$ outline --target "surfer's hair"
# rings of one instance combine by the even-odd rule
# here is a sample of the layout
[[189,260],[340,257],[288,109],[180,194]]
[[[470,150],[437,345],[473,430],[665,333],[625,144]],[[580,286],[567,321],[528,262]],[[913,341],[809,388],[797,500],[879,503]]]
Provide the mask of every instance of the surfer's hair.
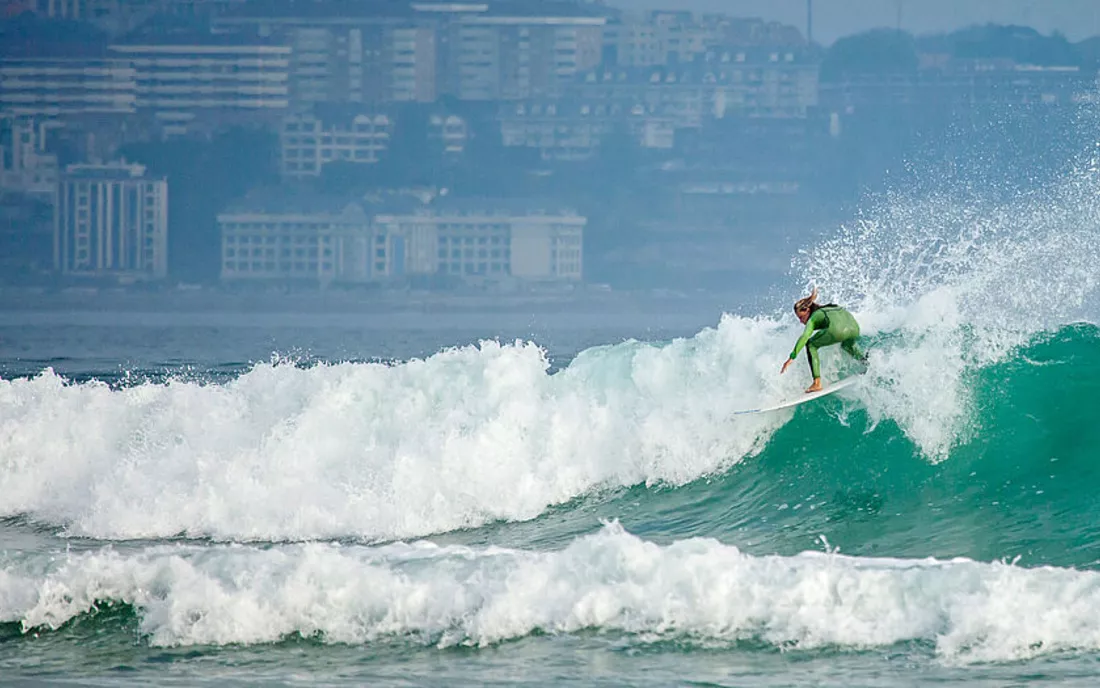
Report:
[[795,313],[806,310],[812,311],[822,307],[815,303],[818,296],[818,291],[815,285],[810,295],[795,302],[794,307]]

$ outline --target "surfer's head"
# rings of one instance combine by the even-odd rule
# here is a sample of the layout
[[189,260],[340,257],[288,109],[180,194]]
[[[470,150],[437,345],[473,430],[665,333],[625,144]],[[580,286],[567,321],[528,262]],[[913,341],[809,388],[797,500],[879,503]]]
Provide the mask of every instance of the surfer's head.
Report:
[[794,311],[800,322],[804,324],[808,319],[814,310],[819,307],[815,302],[818,295],[817,287],[814,287],[810,295],[795,302],[794,307]]

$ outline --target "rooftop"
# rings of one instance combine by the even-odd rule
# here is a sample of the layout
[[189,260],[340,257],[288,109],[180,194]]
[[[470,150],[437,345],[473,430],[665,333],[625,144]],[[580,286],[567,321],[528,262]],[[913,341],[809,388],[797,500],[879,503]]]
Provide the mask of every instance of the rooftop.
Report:
[[353,205],[358,206],[358,212],[363,212],[361,201],[358,196],[326,194],[315,191],[308,187],[270,186],[254,189],[241,198],[233,202],[222,211],[221,215],[232,214],[267,214],[282,215],[291,214],[341,216]]
[[146,175],[146,166],[121,160],[105,164],[71,164],[65,167],[64,178],[69,179],[98,180],[124,180],[147,181],[163,181],[164,176]]
[[558,202],[532,198],[457,198],[447,195],[438,195],[426,202],[412,195],[400,193],[366,196],[360,195],[338,195],[319,193],[306,186],[274,186],[255,189],[226,208],[220,215],[243,214],[303,215],[342,216],[355,217],[362,213],[364,218],[379,215],[490,215],[513,216],[542,215],[576,215],[572,209],[564,207]]
[[357,116],[364,115],[376,121],[378,117],[382,116],[391,121],[386,110],[377,106],[349,103],[317,103],[309,112],[289,116],[288,120],[295,119],[303,116],[311,116],[321,121],[325,127],[348,127]]
[[561,0],[487,0],[483,2],[422,2],[415,0],[327,0],[323,3],[316,0],[251,0],[223,14],[217,21],[232,23],[311,19],[318,20],[338,18],[385,21],[405,20],[445,15],[495,17],[602,17],[611,14],[610,10],[599,5]]
[[209,26],[205,22],[168,15],[157,15],[130,33],[112,42],[112,46],[230,46],[282,46],[274,39],[239,33],[211,33]]

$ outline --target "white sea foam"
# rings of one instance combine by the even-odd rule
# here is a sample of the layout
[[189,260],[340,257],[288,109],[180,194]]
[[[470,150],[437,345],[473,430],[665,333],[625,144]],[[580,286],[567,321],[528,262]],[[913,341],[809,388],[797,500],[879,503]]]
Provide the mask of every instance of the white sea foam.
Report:
[[26,630],[56,628],[100,603],[133,604],[148,642],[162,646],[274,642],[298,634],[338,643],[368,643],[397,638],[441,646],[484,646],[541,632],[572,633],[585,629],[629,633],[640,643],[673,638],[710,645],[750,639],[785,648],[875,648],[912,640],[933,644],[938,655],[947,662],[1003,661],[1073,650],[1100,651],[1100,574],[1055,568],[1028,569],[1005,563],[852,558],[833,553],[754,557],[710,539],[688,539],[663,547],[639,539],[613,523],[555,553],[398,543],[378,548],[315,543],[262,549],[238,545],[205,547],[159,546],[131,555],[107,549],[79,554],[60,554],[41,572],[41,562],[8,563],[0,577],[0,620],[21,623]]
[[153,537],[183,534],[220,538],[301,539],[336,536],[392,539],[479,525],[497,519],[529,519],[551,506],[600,488],[664,481],[676,485],[725,468],[759,450],[790,414],[732,417],[733,411],[797,392],[804,380],[776,374],[794,331],[766,320],[729,317],[693,337],[660,344],[629,342],[583,351],[566,370],[550,375],[544,352],[533,344],[488,342],[398,364],[259,365],[225,385],[173,382],[114,389],[99,383],[69,384],[49,370],[32,379],[0,381],[0,514],[26,514],[40,521],[64,524],[72,534],[109,538]]

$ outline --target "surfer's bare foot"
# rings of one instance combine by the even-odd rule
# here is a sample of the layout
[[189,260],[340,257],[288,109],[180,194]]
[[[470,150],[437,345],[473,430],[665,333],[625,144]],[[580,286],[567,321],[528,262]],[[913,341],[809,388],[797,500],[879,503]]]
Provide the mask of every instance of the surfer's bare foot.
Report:
[[821,391],[822,387],[821,380],[816,378],[811,385],[805,391],[806,393],[810,393],[814,392]]

